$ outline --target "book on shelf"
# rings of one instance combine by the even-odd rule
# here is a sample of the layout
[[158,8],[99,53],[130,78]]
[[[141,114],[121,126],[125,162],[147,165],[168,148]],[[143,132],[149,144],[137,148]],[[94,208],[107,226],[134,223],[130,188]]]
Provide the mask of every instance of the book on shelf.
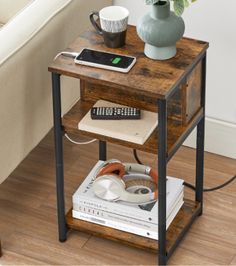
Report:
[[[74,218],[105,226],[119,230],[138,235],[146,237],[153,239],[158,240],[158,225],[151,223],[140,221],[134,219],[132,220],[128,217],[123,217],[123,216],[107,212],[103,212],[99,210],[95,209],[87,208],[81,208],[81,211],[72,210],[72,214],[73,218]],[[170,214],[167,218],[166,223],[166,230],[168,228],[175,217],[178,213],[184,202],[183,199],[183,192],[176,201],[175,205],[174,205]]]
[[[157,113],[141,110],[141,120],[118,120],[120,121],[112,120],[92,120],[90,114],[90,110],[79,123],[78,127],[81,130],[98,134],[134,143],[140,144],[144,144],[145,142],[157,126],[158,122],[158,115]],[[102,100],[98,100],[93,107],[123,107],[125,106],[114,103]]]
[[[97,197],[94,193],[92,187],[95,176],[96,169],[101,165],[102,165],[103,161],[98,161],[83,182],[72,196],[73,210],[76,211],[81,211],[81,208],[89,208],[98,210],[123,216],[131,220],[142,221],[158,225],[158,201],[143,205],[135,204],[130,204],[122,201],[112,202],[106,201]],[[167,195],[166,202],[167,208],[166,210],[168,218],[180,195],[182,195],[183,200],[183,180],[178,178],[172,177],[167,177]]]

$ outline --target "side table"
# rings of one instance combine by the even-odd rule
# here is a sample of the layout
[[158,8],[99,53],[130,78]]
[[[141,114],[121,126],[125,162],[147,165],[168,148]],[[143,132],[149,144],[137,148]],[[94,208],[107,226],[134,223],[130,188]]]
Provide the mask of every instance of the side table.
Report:
[[[178,53],[174,58],[164,61],[154,61],[144,56],[143,51],[143,44],[136,34],[135,26],[128,26],[127,43],[124,47],[115,50],[105,47],[100,36],[90,29],[85,32],[70,45],[67,51],[78,51],[86,47],[94,49],[132,55],[137,57],[137,63],[128,74],[115,72],[83,66],[75,65],[71,59],[60,57],[49,66],[52,76],[55,146],[57,194],[59,238],[62,242],[66,240],[68,229],[72,229],[89,232],[89,233],[152,251],[158,252],[159,265],[165,265],[167,261],[196,218],[203,213],[203,184],[205,105],[206,57],[206,51],[208,47],[208,43],[187,38],[181,39],[177,45]],[[63,136],[64,132],[84,135],[99,139],[99,159],[106,160],[106,141],[148,152],[158,154],[158,172],[159,176],[158,185],[159,192],[158,197],[159,206],[158,211],[159,233],[159,242],[149,239],[91,223],[73,219],[71,210],[65,215],[64,188],[63,150]],[[144,144],[140,145],[104,136],[83,131],[78,131],[77,124],[90,109],[98,99],[102,99],[151,111],[158,113],[158,127]],[[196,172],[196,192],[194,202],[186,198],[184,205],[168,229],[166,231],[166,178],[167,164],[195,127],[197,127]],[[81,98],[65,116],[61,119],[61,103],[60,80],[61,74],[80,79]]]

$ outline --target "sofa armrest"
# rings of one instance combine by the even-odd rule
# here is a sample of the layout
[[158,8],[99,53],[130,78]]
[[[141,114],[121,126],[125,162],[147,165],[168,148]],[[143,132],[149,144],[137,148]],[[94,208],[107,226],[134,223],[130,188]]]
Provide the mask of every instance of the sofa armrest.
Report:
[[[89,25],[88,13],[92,10],[98,10],[104,6],[111,4],[111,0],[101,0],[97,1],[91,0],[36,0],[0,30],[0,86],[1,90],[0,105],[0,159],[1,163],[0,174],[0,183],[3,181],[48,132],[52,126],[51,76],[47,69],[56,54],[68,46],[71,41],[77,37],[79,33],[86,29]],[[62,96],[63,110],[65,111],[79,98],[79,81],[71,79],[62,79]]]
[[[54,18],[59,12],[61,12],[73,1],[69,0],[49,0],[51,1],[43,0],[34,0],[31,4],[27,6],[21,11],[1,29],[0,34],[0,40],[8,40],[6,41],[0,41],[0,66],[11,56],[18,51],[32,39],[41,29],[48,24],[50,20]],[[81,2],[80,0],[77,2]]]
[[6,24],[9,20],[14,18],[23,8],[27,7],[27,5],[31,4],[32,1],[35,1],[33,0],[20,0],[14,1],[14,5],[12,1],[6,0],[0,0],[0,21],[4,24]]

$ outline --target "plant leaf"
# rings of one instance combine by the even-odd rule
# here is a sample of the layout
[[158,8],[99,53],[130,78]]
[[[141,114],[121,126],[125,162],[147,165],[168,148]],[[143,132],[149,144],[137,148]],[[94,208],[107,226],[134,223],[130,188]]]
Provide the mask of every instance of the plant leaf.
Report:
[[185,5],[184,0],[174,0],[174,10],[177,16],[181,16],[185,8]]
[[[188,0],[184,0],[184,7],[187,7],[185,8],[189,7],[189,1]],[[193,0],[193,1],[194,1],[195,0]]]

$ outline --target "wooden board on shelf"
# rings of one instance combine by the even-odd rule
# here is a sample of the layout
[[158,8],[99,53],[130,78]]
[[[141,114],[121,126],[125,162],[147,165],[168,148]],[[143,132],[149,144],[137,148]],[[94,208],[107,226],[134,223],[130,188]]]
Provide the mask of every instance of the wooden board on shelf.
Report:
[[[77,230],[84,232],[104,238],[119,242],[136,247],[142,249],[148,250],[152,252],[158,252],[158,241],[147,238],[133,234],[114,229],[104,226],[72,218],[72,209],[67,213],[66,218],[67,224],[69,228]],[[172,252],[176,244],[183,236],[186,231],[192,223],[194,219],[199,213],[200,208],[200,204],[186,199],[183,206],[175,218],[170,226],[167,231],[167,253]]]
[[[85,115],[79,124],[79,129],[85,131],[113,138],[118,139],[137,144],[143,145],[150,136],[150,135],[157,126],[158,121],[156,112],[150,112],[142,109],[141,115],[141,119],[134,119],[114,121],[115,120],[95,120],[91,119],[90,112]],[[98,100],[94,105],[94,107],[123,107],[126,105],[121,105],[110,101]]]
[[[117,144],[136,149],[157,154],[157,140],[158,136],[157,129],[153,132],[146,142],[142,145],[137,144],[108,137],[96,134],[89,132],[78,130],[78,123],[90,109],[93,105],[95,101],[85,101],[79,100],[74,106],[63,118],[63,125],[67,133],[76,134],[80,133],[89,137],[111,142]],[[175,120],[168,120],[168,154],[172,154],[175,148],[182,143],[183,140],[186,133],[203,115],[203,111],[204,110],[200,109],[191,121],[187,125],[183,125],[183,124]]]

